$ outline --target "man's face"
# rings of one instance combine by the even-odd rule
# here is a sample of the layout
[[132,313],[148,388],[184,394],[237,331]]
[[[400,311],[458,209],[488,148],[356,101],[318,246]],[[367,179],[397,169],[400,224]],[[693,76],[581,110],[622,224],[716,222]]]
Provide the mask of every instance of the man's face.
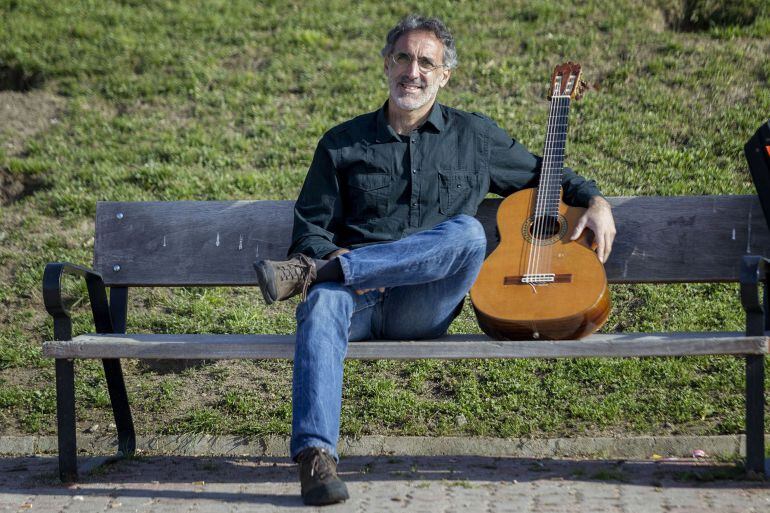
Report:
[[[419,109],[426,105],[432,105],[440,88],[448,82],[451,71],[443,67],[438,67],[431,71],[420,70],[420,63],[442,64],[444,47],[442,42],[430,31],[411,31],[404,34],[396,41],[391,55],[385,56],[384,69],[388,79],[391,102],[400,109],[410,111]],[[404,64],[398,64],[393,61],[393,55],[400,55]]]

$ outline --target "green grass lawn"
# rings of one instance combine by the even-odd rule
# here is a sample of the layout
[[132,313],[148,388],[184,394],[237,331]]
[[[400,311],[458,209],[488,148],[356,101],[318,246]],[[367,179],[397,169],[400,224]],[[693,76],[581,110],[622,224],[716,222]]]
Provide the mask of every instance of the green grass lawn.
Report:
[[[41,278],[45,262],[65,260],[88,265],[92,257],[93,217],[97,200],[293,199],[299,191],[316,143],[325,130],[355,115],[377,109],[388,96],[379,53],[387,29],[411,9],[443,17],[456,35],[460,64],[439,100],[454,107],[485,113],[537,153],[542,147],[547,116],[546,89],[553,65],[566,60],[581,62],[591,89],[573,108],[567,162],[580,173],[595,179],[607,195],[752,193],[742,145],[770,115],[770,11],[764,6],[749,24],[703,24],[686,31],[652,1],[412,1],[404,5],[375,2],[222,0],[216,1],[46,1],[0,0],[0,389],[0,434],[55,432],[54,362],[41,358],[41,342],[52,337],[52,326],[42,307]],[[640,433],[727,434],[743,431],[743,361],[730,357],[436,362],[347,362],[342,428],[345,435],[384,434],[527,436]],[[170,373],[130,360],[124,368],[139,433],[287,434],[290,428],[291,363],[278,361],[217,362]],[[295,301],[266,308],[256,289],[131,290],[128,327],[131,332],[293,333]],[[743,317],[734,285],[613,286],[614,309],[604,331],[699,330],[742,330]],[[111,422],[108,396],[99,362],[77,362],[78,413],[82,428]],[[76,333],[92,331],[83,285],[72,282]],[[457,333],[480,332],[468,307],[450,329]]]

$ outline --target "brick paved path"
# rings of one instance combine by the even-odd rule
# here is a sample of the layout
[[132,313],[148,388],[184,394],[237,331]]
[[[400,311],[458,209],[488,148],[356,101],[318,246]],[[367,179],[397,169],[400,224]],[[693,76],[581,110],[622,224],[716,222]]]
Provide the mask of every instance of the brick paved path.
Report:
[[[330,512],[404,511],[433,513],[448,512],[591,512],[757,512],[770,513],[770,482],[738,480],[733,466],[701,461],[593,461],[476,457],[424,457],[381,456],[343,458],[339,470],[350,488],[351,501],[319,509]],[[144,457],[129,461],[121,461],[98,469],[76,485],[66,487],[57,482],[55,457],[0,459],[0,511],[85,512],[204,512],[297,511],[301,504],[295,466],[283,458],[183,457]]]

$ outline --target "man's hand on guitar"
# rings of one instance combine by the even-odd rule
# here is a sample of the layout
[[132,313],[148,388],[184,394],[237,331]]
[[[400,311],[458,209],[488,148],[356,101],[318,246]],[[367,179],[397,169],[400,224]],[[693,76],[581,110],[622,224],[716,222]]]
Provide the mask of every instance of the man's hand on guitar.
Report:
[[591,246],[597,253],[599,260],[604,264],[607,260],[611,252],[613,243],[616,233],[615,226],[610,204],[602,196],[595,196],[590,200],[589,207],[586,211],[580,218],[569,240],[575,240],[580,237],[585,228],[590,229],[594,235]]

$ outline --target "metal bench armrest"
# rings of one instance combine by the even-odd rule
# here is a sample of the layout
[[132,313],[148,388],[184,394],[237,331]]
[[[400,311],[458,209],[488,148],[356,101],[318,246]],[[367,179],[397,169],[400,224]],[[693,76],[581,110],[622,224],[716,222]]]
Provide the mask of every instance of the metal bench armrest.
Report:
[[56,262],[46,264],[43,277],[43,298],[46,309],[54,320],[54,340],[72,340],[72,326],[70,314],[64,303],[62,295],[61,279],[64,274],[82,277],[86,282],[96,333],[113,333],[113,326],[104,282],[100,274],[88,268],[65,262]]

